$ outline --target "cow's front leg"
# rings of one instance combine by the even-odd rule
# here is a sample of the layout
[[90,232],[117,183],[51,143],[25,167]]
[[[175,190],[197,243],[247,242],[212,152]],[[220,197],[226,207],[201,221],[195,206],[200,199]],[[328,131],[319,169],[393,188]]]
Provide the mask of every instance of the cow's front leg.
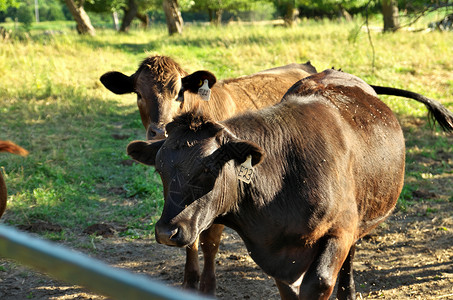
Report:
[[204,259],[204,263],[203,270],[200,281],[200,291],[207,294],[215,295],[216,286],[215,269],[215,257],[218,250],[224,225],[217,224],[213,224],[211,227],[204,231],[200,235],[200,243],[203,253]]
[[193,289],[197,290],[198,288],[200,278],[200,274],[198,256],[198,244],[199,236],[194,243],[186,248],[186,261],[185,265],[184,274],[183,287],[189,289]]
[[339,273],[339,278],[337,296],[338,300],[352,300],[356,299],[355,286],[353,275],[353,260],[355,252],[355,243],[350,249],[347,257]]
[[331,237],[325,237],[319,241],[320,243],[320,253],[310,267],[306,274],[305,274],[300,287],[299,299],[329,299],[334,289],[338,273],[346,258],[353,243],[353,238],[347,234],[343,234],[342,236]]

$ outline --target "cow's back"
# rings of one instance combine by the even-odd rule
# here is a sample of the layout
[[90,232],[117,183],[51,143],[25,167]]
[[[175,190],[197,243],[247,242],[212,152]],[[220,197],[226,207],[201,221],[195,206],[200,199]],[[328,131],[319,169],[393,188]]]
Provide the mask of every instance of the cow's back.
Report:
[[[240,77],[235,79],[231,79],[220,82],[217,86],[217,88],[223,91],[221,93],[224,98],[226,94],[232,98],[236,105],[236,109],[235,113],[231,113],[227,116],[224,119],[243,111],[259,109],[273,105],[279,102],[290,87],[296,82],[303,78],[310,76],[310,73],[300,69],[287,69],[283,72],[271,73],[258,73],[253,75]],[[214,86],[213,91],[214,93],[216,85]]]
[[293,84],[301,79],[312,75],[298,64],[292,64],[264,71],[252,75],[244,76],[232,79],[221,80],[212,87],[211,94],[211,99],[207,102],[194,99],[198,95],[191,95],[192,99],[185,104],[184,111],[191,111],[193,106],[200,106],[205,113],[209,115],[215,120],[224,120],[244,111],[255,110],[274,105],[280,101],[285,93]]
[[292,63],[287,65],[268,69],[261,71],[255,74],[269,74],[284,75],[289,71],[295,74],[299,73],[300,74],[307,73],[312,75],[317,73],[317,72],[316,68],[312,65],[310,61],[307,62],[303,64]]
[[371,87],[359,78],[349,74],[333,70],[327,70],[312,76],[308,77],[295,84],[288,92],[284,98],[301,97],[302,101],[311,101],[310,98],[318,96],[322,98],[328,111],[332,114],[331,118],[326,117],[319,122],[337,123],[338,128],[334,139],[343,139],[345,146],[349,153],[351,172],[354,182],[354,197],[357,203],[357,211],[360,224],[358,235],[363,236],[388,216],[395,205],[403,185],[405,158],[405,147],[403,134],[398,121],[390,108],[381,101]]

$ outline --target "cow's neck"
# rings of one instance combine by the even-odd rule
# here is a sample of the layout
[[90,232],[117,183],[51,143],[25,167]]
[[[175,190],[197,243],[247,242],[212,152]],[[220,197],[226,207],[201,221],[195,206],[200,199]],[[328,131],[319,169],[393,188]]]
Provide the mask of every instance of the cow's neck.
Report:
[[216,85],[212,88],[211,92],[211,96],[208,102],[201,99],[199,95],[186,92],[184,96],[185,97],[183,109],[183,112],[187,112],[195,110],[202,110],[203,114],[210,116],[212,119],[220,121],[228,118],[239,112],[240,110],[235,102],[229,94],[229,93],[224,90]]

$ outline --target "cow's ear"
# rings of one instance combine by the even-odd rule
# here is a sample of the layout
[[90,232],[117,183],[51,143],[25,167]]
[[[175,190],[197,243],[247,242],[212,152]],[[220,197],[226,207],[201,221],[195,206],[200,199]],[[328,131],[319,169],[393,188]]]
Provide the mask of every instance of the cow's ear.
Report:
[[228,130],[217,130],[216,139],[218,144],[221,145],[219,149],[219,157],[224,157],[229,160],[234,159],[238,164],[242,164],[248,157],[250,155],[252,159],[251,162],[252,166],[259,164],[264,158],[265,152],[260,146],[253,142],[237,138],[235,135]]
[[216,82],[216,78],[214,74],[208,71],[197,71],[181,79],[181,91],[189,91],[192,93],[198,93],[199,88],[203,85],[205,80],[207,80],[209,88],[213,88],[212,87]]
[[127,154],[133,159],[137,161],[146,165],[150,165],[155,166],[155,160],[157,153],[162,146],[165,140],[154,141],[134,141],[130,143],[127,147]]
[[253,142],[242,140],[234,140],[222,146],[226,148],[223,150],[228,152],[231,159],[234,159],[237,164],[241,164],[245,162],[248,157],[251,156],[251,165],[254,166],[262,162],[264,158],[265,154],[264,150],[259,146]]
[[114,71],[112,72],[108,72],[104,74],[100,77],[100,80],[104,86],[112,92],[116,94],[123,94],[130,93],[134,92],[134,81],[132,77],[119,72]]
[[250,155],[251,157],[251,165],[254,166],[258,164],[264,159],[265,153],[263,149],[253,142],[242,140],[236,138],[227,142],[222,145],[208,157],[202,162],[207,168],[214,176],[218,175],[223,167],[228,161],[233,160],[239,165],[245,162]]

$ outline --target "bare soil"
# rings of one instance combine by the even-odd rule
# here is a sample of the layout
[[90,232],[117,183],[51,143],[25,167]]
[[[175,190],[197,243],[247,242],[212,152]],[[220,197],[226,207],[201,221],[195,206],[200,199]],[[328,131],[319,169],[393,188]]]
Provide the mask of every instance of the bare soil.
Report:
[[[358,242],[355,261],[355,278],[358,299],[453,299],[453,205],[450,201],[432,202],[422,202],[412,205],[407,211],[396,210],[386,222],[371,234]],[[88,228],[79,234],[80,239],[66,245],[77,249],[101,260],[113,266],[144,274],[173,286],[180,286],[182,279],[186,251],[157,244],[153,239],[132,240],[111,233],[116,224],[99,226],[99,236],[94,239],[89,235],[97,232],[95,227]],[[218,288],[216,296],[220,299],[279,299],[278,291],[272,279],[261,271],[251,259],[237,234],[229,229],[225,229],[217,261]],[[12,261],[2,259],[0,263],[0,299],[106,299],[106,297],[91,293],[78,286],[64,283],[51,279],[45,275],[31,270]],[[30,231],[38,231],[42,228],[53,229],[51,225],[37,224],[38,228],[23,228]],[[76,247],[87,243],[92,243],[91,249]],[[421,196],[426,196],[426,191],[416,191]]]

